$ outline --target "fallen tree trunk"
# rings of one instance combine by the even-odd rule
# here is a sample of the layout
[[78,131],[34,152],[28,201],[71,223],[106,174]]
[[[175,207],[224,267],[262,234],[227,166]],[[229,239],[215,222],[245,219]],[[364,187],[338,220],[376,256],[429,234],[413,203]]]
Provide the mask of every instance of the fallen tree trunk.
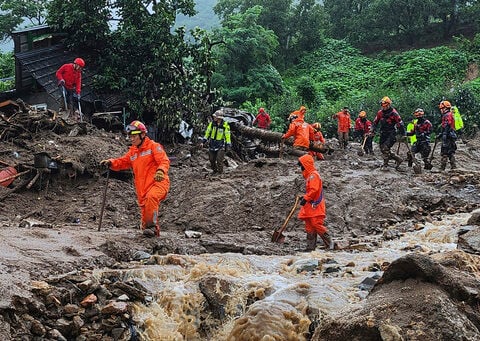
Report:
[[[232,130],[236,131],[235,130],[244,135],[251,138],[256,138],[261,140],[265,142],[275,142],[280,144],[283,141],[286,145],[293,146],[293,139],[291,138],[282,141],[282,133],[280,133],[253,127],[249,127],[242,124],[236,123],[232,123]],[[310,145],[309,150],[316,152],[332,154],[331,153],[335,150],[327,144],[323,144],[319,142],[312,143],[311,141]]]

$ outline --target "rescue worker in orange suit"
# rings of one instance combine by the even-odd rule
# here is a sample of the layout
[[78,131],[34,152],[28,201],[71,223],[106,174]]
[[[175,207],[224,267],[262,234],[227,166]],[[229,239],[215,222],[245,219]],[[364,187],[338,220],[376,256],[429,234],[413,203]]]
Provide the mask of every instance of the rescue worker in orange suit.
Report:
[[264,108],[260,108],[257,115],[252,124],[253,126],[257,125],[258,128],[267,130],[270,129],[271,121],[270,115],[266,112]]
[[285,140],[293,136],[294,140],[293,146],[296,150],[307,153],[310,145],[310,141],[314,139],[313,138],[314,132],[312,126],[304,121],[304,117],[306,110],[306,108],[302,106],[300,110],[292,112],[289,117],[290,124],[288,129],[286,133],[282,135],[282,140]]
[[380,103],[382,108],[378,111],[372,125],[372,133],[374,134],[378,124],[380,127],[380,141],[379,139],[380,148],[384,162],[382,167],[384,170],[388,169],[388,163],[390,159],[394,159],[396,163],[396,170],[404,160],[399,156],[392,152],[391,149],[397,141],[397,134],[401,135],[399,138],[399,142],[402,140],[406,141],[405,135],[406,135],[404,124],[399,114],[391,105],[392,101],[389,97],[386,96],[382,98]]
[[373,147],[372,143],[373,141],[373,137],[371,134],[372,122],[367,119],[367,115],[365,111],[360,111],[359,115],[355,121],[355,128],[354,126],[356,136],[360,137],[363,144],[363,149],[366,154],[373,154]]
[[131,146],[126,154],[121,157],[112,159],[102,160],[99,164],[108,166],[111,170],[118,171],[132,168],[134,176],[134,180],[138,203],[141,211],[141,227],[144,235],[148,237],[159,236],[160,232],[159,219],[159,208],[160,204],[166,197],[169,191],[170,186],[170,182],[168,174],[170,163],[169,159],[162,145],[150,139],[147,135],[147,128],[142,122],[135,120],[126,127],[126,131],[129,136],[131,142]]
[[430,135],[432,131],[432,125],[430,121],[424,117],[424,110],[420,108],[417,108],[414,113],[415,121],[413,131],[407,132],[407,136],[415,135],[416,139],[415,143],[412,145],[411,150],[408,154],[408,165],[411,166],[416,153],[420,153],[424,162],[424,168],[428,170],[433,168],[429,160],[429,156],[431,151],[430,142]]
[[229,123],[224,120],[222,111],[218,110],[212,114],[212,120],[207,127],[203,140],[208,145],[209,151],[209,159],[213,173],[223,173],[223,165],[225,153],[231,149],[231,136]]
[[[325,139],[321,131],[321,124],[318,122],[312,124],[312,127],[314,131],[313,137],[313,141],[312,139],[314,145],[320,143],[323,145],[325,144]],[[324,157],[322,153],[313,151],[309,151],[310,156],[311,155],[318,160],[324,160]]]
[[306,192],[302,197],[300,201],[301,208],[298,215],[298,218],[304,221],[307,235],[307,244],[306,251],[310,251],[315,250],[317,242],[317,235],[319,235],[324,243],[326,248],[333,249],[334,245],[326,227],[324,226],[324,222],[326,215],[326,208],[322,182],[320,175],[315,167],[313,158],[309,153],[300,157],[298,163],[301,168],[305,183]]
[[349,133],[351,124],[351,120],[349,111],[348,107],[343,107],[342,111],[335,113],[337,114],[332,115],[332,119],[336,119],[337,121],[337,128],[339,144],[340,148],[345,149],[347,148],[349,137]]
[[456,143],[457,136],[455,130],[455,122],[453,114],[451,111],[452,107],[450,101],[443,101],[438,105],[442,115],[441,120],[441,125],[442,129],[440,134],[436,137],[442,140],[441,149],[441,165],[440,169],[445,171],[448,159],[450,162],[451,169],[456,169],[456,164],[455,153],[457,148]]
[[78,103],[81,97],[81,93],[82,71],[85,66],[85,61],[81,58],[76,58],[73,63],[68,63],[61,66],[56,72],[56,76],[59,88],[64,88],[60,90],[65,92],[65,97],[67,104],[68,108],[63,109],[68,110],[73,104],[73,98],[77,103],[76,107],[78,107]]

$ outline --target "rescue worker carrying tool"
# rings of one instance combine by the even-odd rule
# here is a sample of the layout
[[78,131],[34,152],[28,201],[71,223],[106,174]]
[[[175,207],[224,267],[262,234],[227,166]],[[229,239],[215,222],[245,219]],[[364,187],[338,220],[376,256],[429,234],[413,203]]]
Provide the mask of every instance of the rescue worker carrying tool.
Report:
[[373,147],[372,143],[373,141],[373,137],[370,132],[371,132],[372,122],[367,119],[367,115],[365,111],[360,111],[359,115],[355,121],[355,128],[354,126],[356,136],[361,137],[363,142],[362,143],[362,150],[358,153],[360,157],[364,153],[369,154],[373,154]]
[[424,109],[419,108],[414,111],[415,123],[413,129],[413,131],[407,132],[407,136],[415,136],[415,141],[411,149],[411,154],[410,151],[407,155],[408,159],[408,165],[411,166],[415,157],[415,153],[420,153],[424,162],[424,168],[428,170],[432,169],[432,166],[430,162],[429,157],[431,149],[430,144],[430,135],[432,131],[432,125],[429,120],[424,118]]
[[152,140],[147,135],[147,128],[142,122],[135,120],[126,127],[126,131],[129,136],[132,145],[127,153],[121,157],[113,159],[102,160],[99,164],[107,166],[112,170],[116,171],[128,169],[133,169],[134,180],[138,203],[141,211],[141,227],[144,235],[148,237],[159,236],[160,232],[159,221],[159,208],[161,201],[165,200],[170,188],[170,182],[168,174],[170,163],[169,159],[162,145]]
[[212,114],[212,120],[207,127],[205,132],[203,141],[209,147],[209,159],[213,173],[223,173],[223,164],[225,153],[231,150],[231,136],[229,123],[224,120],[222,111],[218,110]]
[[[388,169],[388,163],[390,159],[394,159],[396,163],[396,167],[397,171],[403,161],[401,157],[390,150],[396,142],[406,141],[405,138],[405,128],[402,119],[396,110],[391,106],[392,100],[386,96],[382,98],[380,103],[382,108],[378,111],[372,125],[372,132],[374,136],[378,124],[380,127],[380,141],[379,139],[380,148],[384,162],[382,167],[383,171]],[[397,139],[397,134],[399,135]]]
[[297,217],[305,222],[305,229],[307,233],[307,244],[306,251],[311,251],[315,250],[317,241],[317,235],[320,236],[326,248],[333,250],[334,248],[334,244],[331,237],[328,232],[327,228],[324,226],[324,222],[326,215],[325,199],[323,189],[322,180],[318,172],[315,167],[313,156],[307,154],[300,157],[298,162],[305,180],[306,192],[302,197],[300,201],[301,209]]
[[306,110],[305,106],[301,106],[299,110],[291,113],[289,117],[290,124],[288,129],[286,133],[281,136],[282,140],[285,140],[294,135],[294,141],[293,148],[306,154],[310,146],[310,142],[313,138],[314,132],[312,126],[304,121],[304,117]]
[[456,143],[457,136],[455,130],[455,125],[453,113],[451,111],[451,103],[448,101],[441,101],[439,105],[440,110],[442,115],[441,120],[441,125],[442,129],[441,133],[437,137],[437,139],[441,139],[442,142],[441,147],[441,170],[445,170],[448,159],[450,162],[451,170],[456,168],[455,152],[457,148]]
[[[64,110],[67,111],[75,107],[79,108],[79,115],[81,110],[79,105],[81,96],[82,71],[85,66],[85,61],[81,58],[76,58],[73,63],[68,63],[61,66],[56,72],[56,77],[58,82],[58,86],[60,87],[63,94],[65,107]],[[72,104],[75,99],[76,105]]]

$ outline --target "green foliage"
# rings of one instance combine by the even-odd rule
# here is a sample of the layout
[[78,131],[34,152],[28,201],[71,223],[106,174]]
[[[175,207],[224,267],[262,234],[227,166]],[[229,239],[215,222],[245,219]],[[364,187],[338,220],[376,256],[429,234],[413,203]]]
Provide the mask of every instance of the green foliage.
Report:
[[0,40],[4,41],[10,38],[12,32],[16,29],[26,20],[32,25],[42,25],[45,21],[47,11],[46,10],[47,5],[50,0],[0,0]]
[[246,101],[261,98],[265,100],[276,94],[283,93],[283,83],[279,73],[271,64],[278,42],[273,32],[264,28],[257,23],[262,8],[257,6],[249,9],[244,13],[232,15],[223,21],[223,27],[215,32],[216,39],[225,42],[216,46],[215,52],[218,62],[212,81],[213,87],[221,90],[226,101],[235,102],[237,106]]
[[87,50],[89,54],[99,55],[103,53],[109,49],[109,36],[110,30],[108,24],[111,15],[108,0],[52,0],[48,5],[48,15],[47,22],[55,31],[66,33],[68,37],[64,43],[70,49],[82,51],[83,56]]
[[0,79],[2,79],[0,82],[0,91],[6,91],[14,89],[15,85],[15,81],[14,77],[15,73],[15,63],[13,53],[9,52],[10,53],[4,53],[0,54]]

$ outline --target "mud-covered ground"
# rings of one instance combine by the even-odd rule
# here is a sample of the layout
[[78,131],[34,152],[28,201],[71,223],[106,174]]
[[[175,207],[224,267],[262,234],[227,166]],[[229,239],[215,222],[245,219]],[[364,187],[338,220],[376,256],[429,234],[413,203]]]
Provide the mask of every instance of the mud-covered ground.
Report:
[[[88,124],[68,125],[60,132],[50,128],[3,141],[0,150],[0,160],[7,164],[32,166],[31,172],[19,177],[8,187],[0,187],[0,282],[3,292],[0,308],[9,308],[12,297],[30,290],[29,282],[81,269],[116,267],[133,259],[136,250],[163,255],[170,253],[187,254],[226,252],[263,255],[289,255],[305,248],[305,234],[302,223],[294,216],[288,225],[285,244],[271,243],[272,232],[283,224],[294,203],[296,195],[302,193],[304,182],[295,157],[253,159],[246,162],[227,157],[228,164],[223,175],[211,176],[206,150],[190,144],[165,146],[171,161],[170,175],[171,191],[161,206],[161,234],[159,238],[147,239],[139,232],[139,218],[131,173],[111,171],[107,183],[107,171],[99,166],[100,160],[121,155],[127,150],[126,139],[119,133],[106,132]],[[351,143],[348,150],[336,152],[315,163],[323,179],[327,210],[326,224],[339,248],[374,248],[380,239],[392,238],[415,228],[415,224],[438,219],[441,215],[472,211],[480,206],[479,187],[480,139],[470,139],[467,144],[458,141],[457,159],[459,170],[439,172],[439,147],[433,161],[434,169],[417,175],[404,163],[398,172],[393,166],[387,171],[379,170],[382,163],[377,145],[374,156],[358,156],[358,144]],[[34,153],[45,151],[60,166],[34,180]],[[103,203],[104,213],[100,232],[99,223]],[[32,186],[14,190],[22,182]],[[192,238],[189,231],[200,232]],[[406,148],[400,151],[405,157]]]

